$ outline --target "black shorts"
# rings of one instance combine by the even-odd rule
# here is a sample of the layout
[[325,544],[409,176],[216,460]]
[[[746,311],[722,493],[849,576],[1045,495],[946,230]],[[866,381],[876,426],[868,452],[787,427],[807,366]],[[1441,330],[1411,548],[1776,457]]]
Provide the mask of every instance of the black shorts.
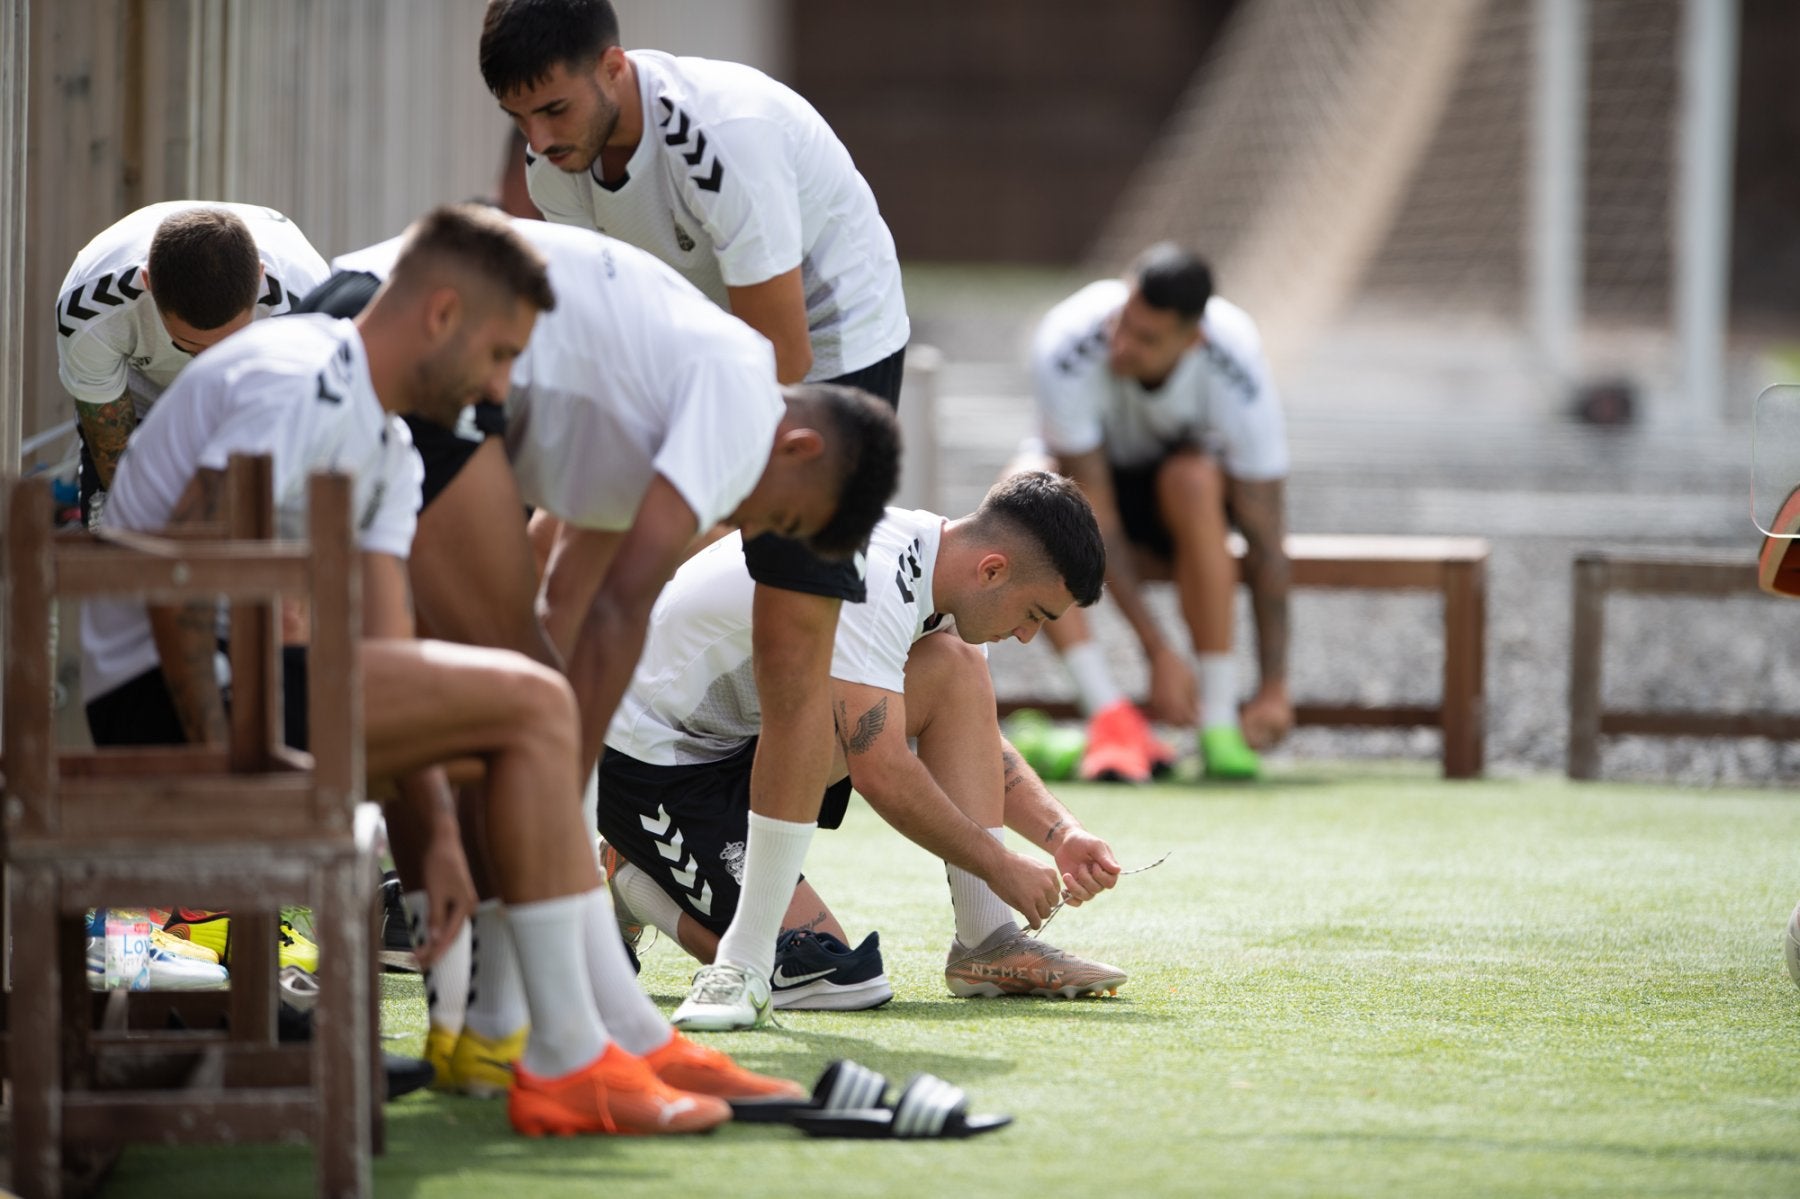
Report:
[[[854,560],[823,558],[811,552],[800,542],[766,533],[745,544],[744,555],[751,575],[757,582],[786,590],[837,598],[858,604],[866,598],[866,583]],[[905,347],[869,366],[826,381],[835,384],[857,387],[897,408],[904,372]]]
[[[738,752],[717,762],[684,766],[649,765],[608,747],[599,764],[598,830],[617,851],[645,872],[693,918],[716,934],[724,934],[738,905],[748,832],[749,789],[756,744],[754,739]],[[848,778],[826,789],[819,820],[821,828],[837,828],[843,821],[850,791]]]
[[[410,415],[404,416],[424,466],[421,509],[429,505],[457,474],[482,443],[484,436],[505,432],[504,408],[484,402],[476,405],[475,426],[480,435],[472,437]],[[379,288],[381,282],[369,272],[336,271],[295,304],[291,313],[321,313],[343,319],[359,315]]]
[[[135,745],[180,745],[188,741],[160,666],[151,669],[84,705],[92,740],[96,746]],[[285,744],[304,751],[309,743],[306,672],[307,654],[304,646],[285,646],[281,654]],[[225,698],[229,710],[229,691]]]

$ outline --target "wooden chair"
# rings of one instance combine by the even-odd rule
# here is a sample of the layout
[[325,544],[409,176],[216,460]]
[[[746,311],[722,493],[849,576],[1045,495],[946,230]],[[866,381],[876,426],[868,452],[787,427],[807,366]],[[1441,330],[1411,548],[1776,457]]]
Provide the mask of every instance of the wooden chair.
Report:
[[[225,539],[52,533],[50,490],[40,479],[10,484],[6,562],[10,599],[6,626],[4,854],[12,879],[12,989],[7,1015],[13,1110],[13,1187],[26,1196],[59,1195],[65,1147],[306,1139],[314,1143],[320,1194],[367,1195],[381,1099],[372,945],[375,807],[363,801],[357,582],[349,480],[337,475],[311,480],[309,543],[274,542],[268,459],[234,458],[228,473]],[[60,752],[53,733],[51,615],[57,599],[129,594],[164,603],[223,595],[231,602],[232,705],[229,749],[172,746]],[[140,993],[113,999],[132,1010],[122,1029],[95,1028],[85,965],[84,911],[94,907],[178,904],[232,909],[232,982],[225,996]],[[278,1043],[276,934],[279,905],[310,905],[322,962],[311,1044]],[[310,755],[282,745],[277,597],[302,596],[310,604]],[[185,1085],[99,1089],[106,1074],[143,1075],[148,1061],[183,1061]],[[172,1008],[200,1022],[223,1001],[228,1027],[156,1029]]]

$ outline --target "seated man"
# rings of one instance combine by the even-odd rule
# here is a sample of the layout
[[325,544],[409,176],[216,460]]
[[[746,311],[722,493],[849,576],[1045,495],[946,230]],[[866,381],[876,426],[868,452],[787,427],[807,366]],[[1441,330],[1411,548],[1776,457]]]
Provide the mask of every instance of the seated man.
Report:
[[[1084,831],[1005,745],[999,734],[983,644],[1012,637],[1026,641],[1073,606],[1097,599],[1105,566],[1100,535],[1079,488],[1051,474],[1028,472],[996,484],[976,513],[952,522],[929,512],[889,509],[868,549],[869,600],[845,610],[838,628],[832,664],[832,700],[840,744],[835,783],[821,807],[826,828],[841,822],[851,784],[897,829],[948,863],[956,927],[946,977],[954,994],[1077,994],[1112,989],[1126,981],[1123,971],[1073,957],[1024,935],[1010,913],[1017,908],[1034,928],[1050,914],[1063,890],[1077,903],[1114,884],[1118,869],[1107,846]],[[613,881],[637,916],[663,927],[706,962],[741,904],[768,903],[837,944],[844,936],[808,886],[758,894],[748,883],[749,777],[761,716],[751,677],[751,587],[734,544],[725,541],[684,564],[658,603],[643,660],[613,722],[600,772],[600,826],[609,846],[626,860]],[[820,980],[821,967],[778,955],[775,980],[810,974],[809,984],[775,1000],[780,1006],[866,1007],[890,996],[871,943],[863,946],[856,969]],[[704,966],[675,1022],[691,1028],[740,1027],[695,1001],[712,973],[742,974],[734,964]],[[1003,822],[1055,855],[1056,869],[1003,847]],[[769,978],[748,982],[762,1016],[771,1001]]]
[[273,210],[252,205],[171,201],[141,208],[101,232],[77,255],[58,291],[57,316],[59,378],[75,402],[82,451],[79,472],[82,518],[91,525],[130,434],[147,409],[195,355],[256,319],[286,312],[293,297],[305,294],[326,276],[326,264],[295,225]]
[[[1286,682],[1289,566],[1284,547],[1282,484],[1289,466],[1282,411],[1254,325],[1245,313],[1212,293],[1210,269],[1190,252],[1165,242],[1142,254],[1124,279],[1094,282],[1050,311],[1035,335],[1031,357],[1042,438],[1027,441],[1013,469],[1054,469],[1069,475],[1087,492],[1107,541],[1107,588],[1137,636],[1150,665],[1149,716],[1170,724],[1199,728],[1199,748],[1208,777],[1253,778],[1261,768],[1255,751],[1284,738],[1294,720]],[[1074,676],[1079,704],[1090,720],[1088,747],[1079,771],[1083,778],[1142,781],[1173,764],[1173,753],[1154,739],[1142,714],[1125,698],[1084,618],[1053,626],[1048,635]],[[1239,718],[1233,644],[1235,565],[1226,543],[1229,523],[1241,529],[1260,652],[1261,684]],[[1146,576],[1173,576],[1193,649],[1193,667],[1164,639],[1137,585]]]
[[[728,1098],[801,1093],[795,1084],[756,1075],[674,1033],[634,980],[578,814],[577,722],[572,694],[559,674],[512,652],[414,640],[404,570],[423,473],[397,412],[412,411],[448,426],[474,398],[498,399],[539,313],[556,307],[542,260],[501,218],[481,208],[434,209],[411,230],[389,282],[356,322],[306,316],[245,331],[211,352],[164,397],[133,441],[103,521],[126,528],[153,529],[211,521],[217,514],[221,468],[231,452],[269,453],[274,461],[278,528],[285,534],[304,533],[303,480],[314,469],[354,474],[362,553],[364,726],[370,777],[399,779],[403,801],[389,804],[390,835],[403,876],[431,897],[420,956],[428,961],[456,931],[474,900],[441,763],[475,757],[486,770],[482,839],[512,931],[531,1029],[510,1088],[509,1116],[522,1134],[698,1131],[729,1119]],[[195,741],[222,741],[225,709],[212,675],[213,615],[210,606],[147,612],[141,603],[91,604],[83,614],[84,676],[102,692],[129,685],[150,729],[182,728]]]
[[[606,724],[637,660],[651,605],[697,536],[719,522],[802,538],[814,548],[842,555],[859,547],[898,480],[898,430],[891,409],[854,389],[822,383],[777,388],[769,344],[650,256],[592,231],[519,220],[513,228],[545,256],[560,305],[540,320],[513,372],[504,410],[490,409],[486,442],[413,421],[430,477],[437,463],[461,466],[422,511],[410,571],[423,625],[436,637],[519,650],[550,664],[566,663],[583,715],[585,763],[597,759]],[[431,1057],[441,1068],[440,1087],[479,1093],[505,1082],[481,1061],[504,1061],[518,1006],[502,1003],[503,988],[484,984],[469,1007],[454,958],[432,978]],[[397,245],[391,241],[335,259],[336,274],[301,306],[350,313],[391,269]],[[510,951],[503,929],[484,910],[476,919],[477,975],[491,981]],[[541,591],[520,511],[522,501],[538,508],[536,527],[547,561]],[[753,564],[758,583],[787,587],[789,578]]]

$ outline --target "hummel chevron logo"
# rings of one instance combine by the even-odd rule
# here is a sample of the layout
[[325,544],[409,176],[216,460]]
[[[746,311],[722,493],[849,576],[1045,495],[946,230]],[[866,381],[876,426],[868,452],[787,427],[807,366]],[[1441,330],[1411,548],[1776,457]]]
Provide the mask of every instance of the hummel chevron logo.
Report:
[[700,189],[716,193],[720,191],[723,175],[723,163],[715,157],[712,170],[709,176],[705,178],[694,176],[696,184]]
[[778,966],[772,976],[774,986],[781,988],[797,986],[826,976],[834,972],[832,968],[816,972],[799,975],[787,975],[784,966]]
[[682,145],[687,142],[690,125],[689,117],[684,112],[677,111],[675,115],[679,118],[679,127],[665,135],[665,142],[670,145]]
[[127,299],[135,300],[143,294],[143,288],[134,284],[133,280],[137,277],[140,268],[134,266],[120,273],[116,282],[116,287]]
[[109,274],[100,278],[95,285],[92,299],[96,302],[111,306],[117,306],[126,302],[123,296],[113,294],[109,289],[113,282],[113,275]]
[[647,816],[640,815],[640,823],[645,830],[659,836],[669,829],[672,819],[663,807],[659,804],[658,813],[660,820],[654,820]]
[[658,123],[660,127],[666,127],[675,110],[670,100],[666,97],[658,97],[658,102],[664,110],[664,115]]
[[279,282],[274,276],[265,274],[268,285],[268,291],[259,299],[258,303],[265,306],[274,307],[279,306],[283,301],[283,292]]
[[658,851],[665,860],[676,861],[684,857],[683,847],[684,839],[680,831],[676,830],[671,838],[665,840],[658,838]]
[[690,860],[685,869],[677,868],[670,870],[670,877],[685,890],[692,891],[697,878],[697,863]]
[[681,155],[688,164],[697,166],[704,156],[706,147],[706,137],[703,131],[696,134],[695,147],[691,152]]
[[694,908],[703,915],[711,915],[711,901],[713,893],[709,882],[702,880],[700,891],[690,899]]

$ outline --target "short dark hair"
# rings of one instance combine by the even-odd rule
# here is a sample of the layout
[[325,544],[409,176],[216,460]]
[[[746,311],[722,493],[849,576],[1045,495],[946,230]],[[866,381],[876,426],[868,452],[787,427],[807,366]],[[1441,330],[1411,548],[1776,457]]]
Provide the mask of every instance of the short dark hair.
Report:
[[1004,478],[990,489],[971,519],[977,529],[999,525],[1039,546],[1079,607],[1089,607],[1100,598],[1106,570],[1105,545],[1090,503],[1079,486],[1066,477],[1043,471],[1023,471]]
[[591,65],[609,47],[620,44],[618,18],[609,0],[488,0],[479,47],[479,67],[490,92],[499,97],[542,82],[558,64],[580,69]]
[[893,406],[860,389],[838,384],[808,383],[783,388],[791,413],[827,435],[827,455],[838,489],[836,510],[827,525],[808,539],[808,546],[822,556],[845,558],[864,546],[898,486],[901,447],[898,421]]
[[1130,275],[1144,301],[1154,308],[1177,313],[1186,319],[1193,320],[1200,316],[1212,294],[1212,276],[1208,264],[1193,252],[1172,242],[1160,242],[1143,251],[1133,263]]
[[434,262],[446,262],[473,273],[515,299],[528,303],[542,313],[555,309],[556,301],[542,255],[515,229],[508,217],[483,204],[448,204],[433,209],[409,228],[390,277],[395,287],[406,288]]
[[261,262],[259,250],[246,223],[235,214],[221,208],[199,207],[174,213],[160,223],[151,241],[147,265],[151,292],[159,310],[201,330],[217,329],[253,307],[259,290]]

